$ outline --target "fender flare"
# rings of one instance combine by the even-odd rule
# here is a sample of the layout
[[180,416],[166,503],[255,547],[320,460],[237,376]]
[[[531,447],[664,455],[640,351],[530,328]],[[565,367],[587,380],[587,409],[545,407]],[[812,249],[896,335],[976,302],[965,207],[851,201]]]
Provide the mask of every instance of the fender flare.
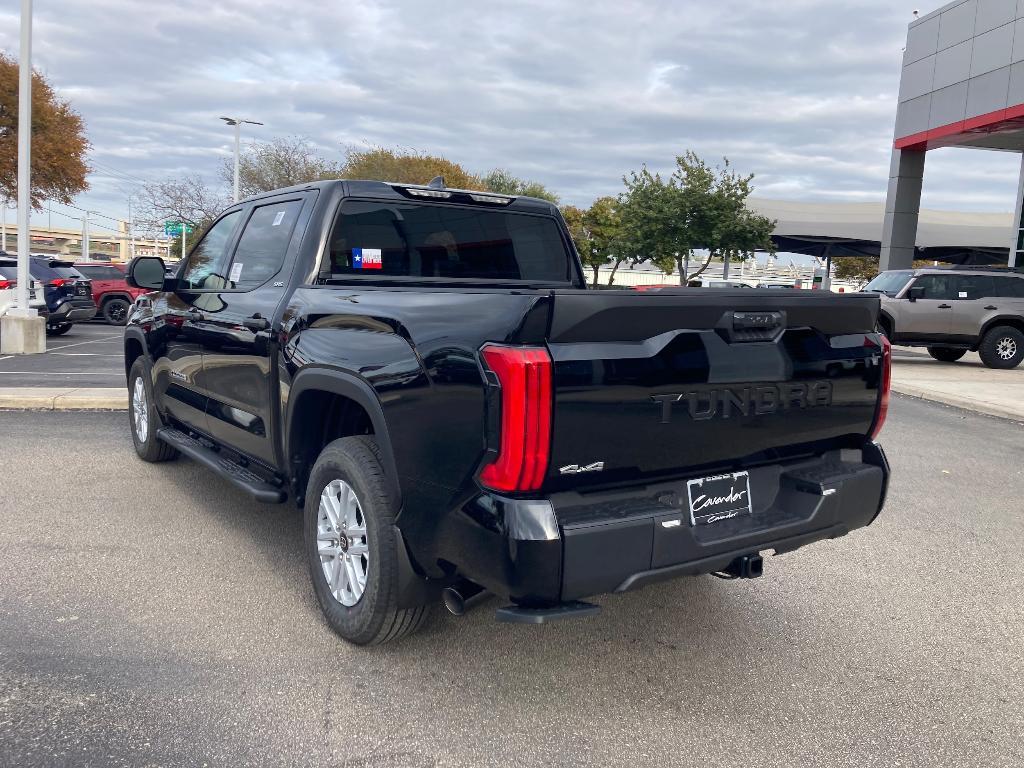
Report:
[[117,298],[125,300],[130,304],[134,303],[134,300],[128,292],[118,291],[109,291],[102,294],[101,293],[99,305],[101,306],[109,300],[112,299]]
[[980,345],[986,334],[995,327],[999,325],[1006,325],[1024,331],[1024,318],[1020,315],[1001,315],[987,321],[980,331],[976,341],[976,345]]
[[288,399],[283,426],[285,455],[286,462],[290,462],[293,455],[291,433],[295,406],[303,392],[310,390],[324,391],[350,399],[360,405],[369,416],[385,470],[385,482],[399,509],[403,500],[390,436],[383,410],[376,392],[366,380],[354,374],[331,368],[317,366],[313,368],[302,368],[294,377],[288,392]]
[[[138,326],[129,325],[125,327],[123,342],[123,351],[126,351],[128,340],[138,341],[142,348],[142,355],[152,362],[152,358],[150,356],[145,332]],[[125,358],[125,364],[126,376],[128,372],[127,358]]]

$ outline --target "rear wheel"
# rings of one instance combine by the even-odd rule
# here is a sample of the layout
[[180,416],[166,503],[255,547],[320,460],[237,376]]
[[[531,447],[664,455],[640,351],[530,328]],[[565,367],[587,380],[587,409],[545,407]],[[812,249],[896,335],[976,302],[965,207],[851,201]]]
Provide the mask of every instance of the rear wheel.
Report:
[[1024,359],[1024,332],[1012,326],[997,326],[986,333],[978,350],[982,361],[987,367],[1001,369],[1011,369],[1017,367]]
[[122,326],[126,324],[129,309],[131,305],[128,301],[122,298],[112,298],[104,303],[102,309],[102,315],[107,323],[113,325]]
[[179,453],[175,449],[157,438],[156,433],[163,423],[155,408],[148,361],[142,356],[134,361],[128,376],[129,407],[128,411],[133,442],[138,456],[148,462],[160,462],[175,459]]
[[71,323],[60,323],[62,324],[47,325],[46,330],[46,336],[57,336],[65,334],[71,329],[72,325]]
[[312,470],[307,489],[304,513],[304,535],[310,572],[316,596],[329,626],[345,640],[358,645],[380,644],[411,634],[422,625],[428,614],[429,606],[406,609],[398,608],[398,547],[403,546],[393,527],[397,509],[385,486],[384,472],[376,444],[370,436],[353,436],[332,441],[321,453]]
[[928,353],[936,360],[944,362],[954,362],[960,359],[966,354],[967,350],[949,347],[937,347],[927,347]]

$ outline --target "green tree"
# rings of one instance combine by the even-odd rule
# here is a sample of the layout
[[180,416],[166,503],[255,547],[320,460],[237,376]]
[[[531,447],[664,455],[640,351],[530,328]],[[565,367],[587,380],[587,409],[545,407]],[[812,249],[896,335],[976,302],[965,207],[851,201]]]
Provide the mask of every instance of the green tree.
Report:
[[[244,198],[263,192],[323,179],[340,178],[341,167],[323,156],[306,138],[294,137],[276,137],[269,142],[252,144],[239,158],[239,182],[240,196]],[[233,159],[224,158],[219,173],[220,180],[229,188],[233,186],[234,163]]]
[[874,277],[879,273],[879,259],[872,257],[841,257],[833,260],[835,279],[865,283]]
[[345,162],[339,170],[339,176],[344,178],[386,181],[408,184],[426,184],[437,176],[442,176],[449,187],[467,189],[483,189],[483,184],[480,178],[466,170],[460,165],[443,157],[397,148],[373,147],[369,149],[348,149]]
[[[47,198],[69,204],[76,194],[88,189],[86,154],[90,148],[82,118],[66,101],[58,97],[46,79],[36,71],[32,74],[32,108],[31,203],[37,210]],[[17,199],[18,82],[18,62],[12,57],[0,51],[0,198]]]
[[496,168],[483,176],[481,180],[485,190],[500,194],[541,198],[558,205],[559,197],[554,193],[550,191],[541,183],[518,178],[503,168]]
[[[639,261],[650,261],[668,273],[678,271],[680,284],[700,276],[715,259],[726,260],[749,255],[758,250],[774,250],[770,237],[776,223],[751,211],[745,204],[751,192],[753,175],[741,175],[733,171],[727,158],[723,166],[711,167],[691,150],[676,158],[676,168],[667,180],[656,174],[652,175],[646,167],[624,178],[626,190],[621,197],[624,229],[636,236],[640,250]],[[683,276],[683,260],[697,248],[708,250],[705,262],[689,276]]]

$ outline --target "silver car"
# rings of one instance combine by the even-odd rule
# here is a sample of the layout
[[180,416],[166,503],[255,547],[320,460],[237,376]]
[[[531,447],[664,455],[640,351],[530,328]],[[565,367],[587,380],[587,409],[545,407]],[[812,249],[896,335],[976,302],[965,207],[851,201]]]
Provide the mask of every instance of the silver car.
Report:
[[986,367],[1007,369],[1014,368],[1024,360],[1024,271],[1004,268],[929,268],[882,272],[863,289],[881,295],[881,327],[893,343],[925,346],[932,357],[943,362],[957,361],[968,351],[977,351]]

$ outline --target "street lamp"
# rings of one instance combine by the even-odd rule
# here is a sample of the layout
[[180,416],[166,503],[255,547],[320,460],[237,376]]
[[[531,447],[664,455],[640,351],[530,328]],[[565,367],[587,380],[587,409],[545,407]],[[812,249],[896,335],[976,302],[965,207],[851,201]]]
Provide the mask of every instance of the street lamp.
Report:
[[242,124],[249,124],[262,126],[263,124],[259,122],[237,118],[225,117],[221,117],[228,125],[234,127],[234,183],[233,190],[234,202],[238,203],[239,197],[239,173],[240,151],[240,129]]

